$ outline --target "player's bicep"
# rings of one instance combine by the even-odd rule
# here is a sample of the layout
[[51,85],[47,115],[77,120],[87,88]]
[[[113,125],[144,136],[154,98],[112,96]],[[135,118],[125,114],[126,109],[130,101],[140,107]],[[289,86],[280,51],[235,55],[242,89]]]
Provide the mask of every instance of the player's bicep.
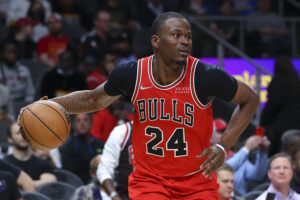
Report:
[[92,101],[104,108],[106,107],[115,101],[120,97],[120,95],[112,96],[107,93],[104,88],[105,83],[102,84],[93,90],[91,92],[91,97]]
[[257,96],[254,90],[253,90],[247,85],[242,81],[238,80],[237,81],[237,90],[235,95],[233,99],[232,98],[232,102],[238,104],[242,104],[247,103],[250,99],[254,98],[258,97]]

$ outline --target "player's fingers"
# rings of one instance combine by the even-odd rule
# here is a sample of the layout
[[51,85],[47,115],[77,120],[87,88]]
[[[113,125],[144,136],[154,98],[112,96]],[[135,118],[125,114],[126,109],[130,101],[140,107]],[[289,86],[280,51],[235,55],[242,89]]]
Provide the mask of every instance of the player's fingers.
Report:
[[40,100],[48,100],[48,96],[42,96],[44,97],[40,98]]
[[223,164],[224,160],[224,156],[221,154],[215,153],[217,154],[213,154],[215,155],[214,159],[212,159],[207,168],[203,171],[203,175],[207,178],[208,177],[217,169]]
[[201,170],[203,170],[207,168],[210,164],[213,159],[214,159],[215,155],[211,152],[210,153],[206,160],[201,164],[200,169]]
[[217,158],[217,155],[209,164],[207,168],[204,170],[202,174],[207,178],[210,176],[211,176],[212,173],[221,166],[223,162],[220,162],[220,159]]
[[209,155],[210,149],[211,148],[207,148],[203,150],[201,154],[197,155],[196,158],[201,158],[205,156],[205,155]]

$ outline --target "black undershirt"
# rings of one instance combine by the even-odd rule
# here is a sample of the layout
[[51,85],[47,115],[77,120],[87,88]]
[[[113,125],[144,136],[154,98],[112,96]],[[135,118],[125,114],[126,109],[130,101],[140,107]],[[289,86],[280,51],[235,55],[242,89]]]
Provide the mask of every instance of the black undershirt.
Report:
[[[199,61],[196,67],[195,77],[194,78],[196,94],[197,94],[198,98],[203,105],[207,104],[210,100],[215,98],[226,101],[231,101],[234,97],[236,93],[237,89],[237,80],[226,72],[220,67],[210,64],[204,63]],[[130,99],[131,99],[135,88],[137,73],[137,62],[131,62],[125,63],[123,62],[115,67],[110,76],[104,87],[106,93],[112,96],[120,95],[124,95]]]

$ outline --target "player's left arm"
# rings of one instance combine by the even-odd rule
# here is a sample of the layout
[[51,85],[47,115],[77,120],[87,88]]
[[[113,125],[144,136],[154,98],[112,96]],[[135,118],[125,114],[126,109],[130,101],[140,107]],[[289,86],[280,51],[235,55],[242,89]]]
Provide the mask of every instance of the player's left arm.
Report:
[[238,88],[235,96],[232,101],[234,103],[238,104],[232,115],[227,128],[222,136],[220,144],[227,150],[229,150],[232,145],[235,144],[236,141],[240,135],[246,128],[252,119],[254,115],[259,104],[259,99],[256,93],[248,86],[243,82],[242,81],[238,81]]
[[[225,150],[229,150],[230,148],[236,141],[240,135],[246,128],[250,122],[259,104],[259,99],[257,95],[251,88],[241,81],[237,81],[237,90],[232,102],[238,104],[232,115],[227,128],[224,133],[219,144],[225,148]],[[225,154],[222,149],[217,146],[213,146],[206,149],[198,156],[201,157],[207,155],[207,158],[200,167],[203,171],[203,175],[207,177],[219,167],[223,164],[225,158]]]

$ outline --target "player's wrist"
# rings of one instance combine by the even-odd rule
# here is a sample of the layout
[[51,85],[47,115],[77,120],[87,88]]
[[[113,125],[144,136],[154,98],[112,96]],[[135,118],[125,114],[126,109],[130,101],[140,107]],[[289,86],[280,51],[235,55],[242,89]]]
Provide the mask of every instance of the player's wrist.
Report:
[[215,146],[223,151],[225,155],[225,158],[227,156],[227,152],[225,147],[221,144],[216,144]]

